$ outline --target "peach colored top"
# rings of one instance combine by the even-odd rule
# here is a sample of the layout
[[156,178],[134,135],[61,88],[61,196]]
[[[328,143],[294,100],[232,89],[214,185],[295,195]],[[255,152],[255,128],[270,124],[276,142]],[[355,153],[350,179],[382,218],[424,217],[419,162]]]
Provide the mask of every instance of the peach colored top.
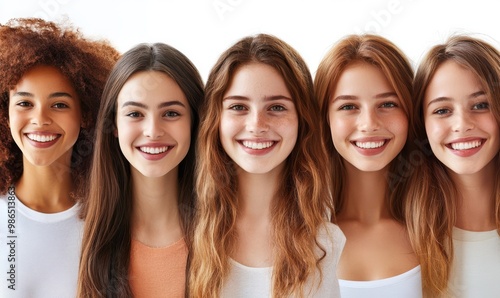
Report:
[[184,238],[183,238],[166,247],[156,248],[147,246],[138,241],[133,239],[131,245],[131,252],[129,270],[129,282],[134,297],[138,298],[145,297],[149,298],[160,297],[185,297],[185,285],[186,279],[185,275],[188,251]]

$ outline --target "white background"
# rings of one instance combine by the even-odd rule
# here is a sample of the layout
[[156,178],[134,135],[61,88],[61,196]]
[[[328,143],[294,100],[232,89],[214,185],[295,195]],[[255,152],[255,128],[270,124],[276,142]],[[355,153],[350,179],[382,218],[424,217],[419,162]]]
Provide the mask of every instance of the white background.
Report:
[[500,5],[496,1],[480,0],[455,1],[423,0],[321,0],[314,1],[296,0],[283,1],[247,0],[125,0],[118,1],[93,0],[0,0],[0,24],[17,17],[41,17],[49,20],[60,21],[66,18],[88,37],[108,39],[121,53],[141,42],[163,42],[172,45],[189,57],[198,68],[205,82],[211,68],[220,54],[239,39],[245,36],[262,32],[278,36],[299,51],[309,66],[313,76],[320,61],[329,48],[338,40],[347,34],[368,32],[379,34],[391,40],[405,52],[416,67],[423,54],[433,45],[445,41],[449,35],[459,33],[474,34],[498,47],[500,39]]

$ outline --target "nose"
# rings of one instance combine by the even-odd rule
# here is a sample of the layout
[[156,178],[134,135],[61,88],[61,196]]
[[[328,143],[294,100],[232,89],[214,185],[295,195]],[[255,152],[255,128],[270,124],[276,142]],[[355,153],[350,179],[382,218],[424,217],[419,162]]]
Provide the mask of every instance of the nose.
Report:
[[249,113],[247,120],[246,127],[248,131],[254,134],[261,134],[267,131],[268,131],[269,127],[267,116],[264,111],[256,111]]
[[149,117],[151,118],[145,120],[144,123],[143,134],[144,136],[152,139],[156,139],[164,135],[164,131],[160,122],[162,120],[155,118],[157,117]]
[[360,115],[358,117],[358,127],[360,131],[365,132],[377,131],[380,127],[377,112],[371,109],[366,109],[361,111]]
[[52,123],[52,119],[50,117],[49,112],[45,107],[39,106],[38,108],[34,109],[33,113],[33,117],[31,119],[31,123],[38,126],[42,126],[49,125]]
[[473,129],[475,126],[474,122],[471,116],[467,111],[463,111],[461,112],[457,110],[456,110],[454,115],[453,116],[452,120],[453,118],[452,130],[455,132],[465,132]]

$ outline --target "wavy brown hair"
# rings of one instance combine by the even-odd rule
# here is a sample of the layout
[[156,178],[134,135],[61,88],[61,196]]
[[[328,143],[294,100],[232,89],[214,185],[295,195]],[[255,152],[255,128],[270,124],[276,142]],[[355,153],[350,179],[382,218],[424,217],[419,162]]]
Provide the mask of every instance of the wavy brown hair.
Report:
[[285,169],[272,207],[272,216],[274,252],[272,284],[272,296],[277,297],[301,296],[307,279],[319,268],[319,262],[323,256],[317,256],[315,252],[318,248],[325,252],[316,241],[317,229],[326,221],[327,209],[331,211],[331,199],[327,186],[328,170],[324,163],[326,157],[323,144],[319,135],[319,124],[317,120],[318,107],[314,99],[312,79],[306,64],[297,52],[281,40],[271,35],[261,34],[241,39],[222,54],[211,71],[206,86],[206,98],[201,120],[198,147],[199,157],[197,171],[196,189],[199,194],[197,224],[194,235],[190,282],[190,297],[218,297],[230,269],[229,259],[237,239],[235,222],[238,213],[237,186],[237,177],[234,163],[224,151],[220,141],[219,128],[221,117],[223,96],[230,84],[234,74],[238,68],[251,63],[263,63],[276,69],[282,76],[295,104],[299,121],[298,140],[286,161]]
[[[380,36],[366,34],[368,35],[350,35],[339,41],[325,56],[321,62],[316,73],[314,84],[316,97],[319,102],[321,113],[322,133],[330,160],[330,165],[333,169],[333,175],[331,180],[333,195],[333,202],[336,213],[340,212],[344,206],[345,183],[347,174],[342,156],[334,148],[328,117],[329,105],[339,79],[345,69],[356,62],[364,62],[375,66],[380,69],[395,91],[401,102],[401,106],[407,117],[411,120],[413,111],[412,94],[413,71],[409,61],[399,48],[388,40]],[[405,195],[405,184],[407,180],[407,165],[410,147],[407,143],[403,149],[391,163],[388,178],[388,187],[392,190],[385,192],[389,203],[391,215],[397,220],[404,223],[403,204],[403,199]],[[335,216],[331,218],[335,223]]]
[[[423,104],[426,91],[436,71],[444,61],[453,61],[473,72],[480,81],[485,92],[495,119],[500,126],[500,55],[497,49],[482,40],[467,36],[453,36],[443,44],[437,45],[430,49],[418,67],[414,82],[414,97],[416,108],[411,126],[415,131],[416,138],[414,144],[420,144],[417,148],[421,156],[427,159],[416,168],[410,184],[409,195],[406,205],[407,223],[412,242],[420,259],[422,270],[423,283],[427,286],[427,294],[431,297],[447,295],[447,285],[453,258],[452,229],[456,220],[456,210],[455,199],[458,195],[455,185],[446,170],[446,166],[435,157],[430,148],[424,124]],[[497,169],[496,176],[491,178],[495,180],[495,193],[493,194],[495,202],[495,215],[497,230],[500,235],[500,158],[497,154]]]
[[191,112],[191,145],[186,156],[179,165],[179,193],[178,202],[181,224],[188,250],[191,246],[191,227],[195,200],[193,176],[195,167],[195,147],[197,131],[199,121],[198,110],[200,103],[203,99],[203,83],[198,71],[186,56],[171,46],[160,43],[153,44],[140,44],[123,54],[113,69],[105,86],[98,118],[96,142],[90,179],[90,187],[85,224],[79,275],[78,297],[132,297],[128,279],[128,270],[130,258],[132,199],[130,164],[121,152],[118,140],[114,135],[118,94],[131,75],[141,71],[158,71],[167,75],[175,81],[186,96]]
[[19,179],[23,171],[23,162],[22,153],[12,138],[9,126],[9,90],[13,89],[26,72],[39,65],[55,66],[63,75],[69,79],[78,95],[81,104],[83,124],[78,138],[73,147],[71,163],[71,172],[75,187],[72,195],[74,199],[82,199],[86,183],[86,177],[90,164],[93,148],[93,136],[100,98],[107,77],[119,54],[106,40],[94,41],[84,38],[80,32],[69,24],[58,24],[34,18],[13,19],[0,26],[0,139],[0,193],[5,193],[10,185]]

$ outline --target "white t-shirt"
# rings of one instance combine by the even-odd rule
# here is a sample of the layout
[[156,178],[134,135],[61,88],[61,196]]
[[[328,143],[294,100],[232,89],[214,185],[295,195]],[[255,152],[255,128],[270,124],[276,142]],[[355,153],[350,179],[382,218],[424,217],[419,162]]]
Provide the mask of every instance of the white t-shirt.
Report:
[[[319,273],[308,281],[305,291],[306,297],[316,297],[320,298],[333,297],[340,297],[339,286],[336,272],[339,259],[346,240],[344,235],[337,225],[330,223],[326,223],[326,229],[321,229],[318,234],[318,242],[326,251],[326,255],[320,264],[322,272],[322,279],[321,284],[318,288]],[[231,259],[231,269],[229,275],[224,283],[221,297],[232,298],[256,298],[271,297],[272,267],[260,268],[254,268],[245,266]]]
[[500,238],[496,230],[483,232],[473,232],[454,228],[453,233],[454,258],[448,288],[449,294],[454,297],[479,297],[484,298],[493,297],[497,298],[500,297]]
[[51,214],[42,213],[32,210],[19,201],[11,188],[7,194],[0,196],[0,297],[39,297],[62,298],[75,297],[76,293],[79,261],[83,228],[83,221],[78,218],[79,204],[65,211]]
[[340,286],[341,296],[351,298],[366,298],[370,297],[397,298],[403,297],[408,298],[422,298],[421,270],[419,264],[418,266],[410,270],[399,275],[383,279],[368,281],[361,281],[339,280]]

